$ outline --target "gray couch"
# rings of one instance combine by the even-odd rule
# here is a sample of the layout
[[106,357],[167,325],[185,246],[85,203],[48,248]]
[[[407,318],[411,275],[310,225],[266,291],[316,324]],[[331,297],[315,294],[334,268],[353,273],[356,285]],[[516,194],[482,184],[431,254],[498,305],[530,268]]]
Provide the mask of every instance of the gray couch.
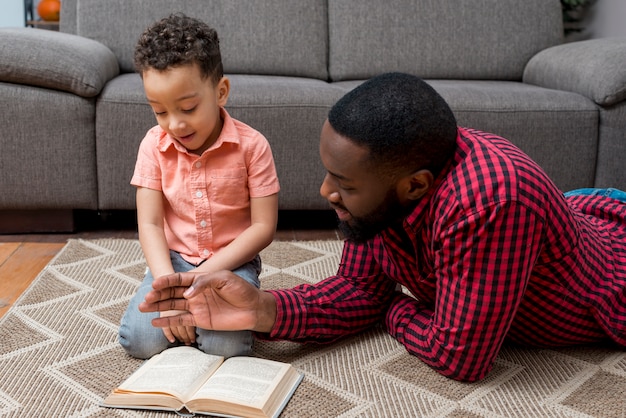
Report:
[[154,20],[179,11],[204,20],[219,31],[226,74],[231,78],[232,91],[227,108],[231,115],[259,129],[271,142],[281,184],[280,205],[281,210],[327,210],[327,204],[319,195],[319,186],[325,172],[318,158],[318,134],[329,109],[337,99],[364,80],[381,72],[398,71],[413,73],[427,80],[449,102],[460,124],[496,133],[509,138],[537,161],[563,190],[593,186],[626,188],[624,164],[626,142],[626,39],[603,39],[563,43],[560,0],[465,0],[308,0],[236,0],[62,0],[60,32],[28,28],[0,29],[0,102],[3,125],[0,135],[0,217],[9,213],[54,213],[82,209],[98,211],[131,210],[135,207],[134,190],[129,184],[138,145],[147,129],[156,123],[144,96],[141,82],[132,65],[133,48],[140,32]]

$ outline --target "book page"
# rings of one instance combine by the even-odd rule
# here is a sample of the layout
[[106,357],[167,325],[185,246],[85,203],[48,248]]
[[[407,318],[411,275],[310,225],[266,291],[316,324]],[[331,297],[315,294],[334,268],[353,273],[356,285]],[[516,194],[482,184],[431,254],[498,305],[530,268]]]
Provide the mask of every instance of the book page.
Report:
[[180,399],[184,404],[191,396],[221,364],[223,358],[219,356],[208,355],[197,349],[185,346],[168,349],[153,357],[145,363],[118,388],[118,392],[167,393]]
[[272,391],[280,381],[282,377],[290,367],[290,365],[263,359],[248,357],[234,357],[225,361],[222,365],[198,391],[193,399],[219,399],[260,408],[264,405]]

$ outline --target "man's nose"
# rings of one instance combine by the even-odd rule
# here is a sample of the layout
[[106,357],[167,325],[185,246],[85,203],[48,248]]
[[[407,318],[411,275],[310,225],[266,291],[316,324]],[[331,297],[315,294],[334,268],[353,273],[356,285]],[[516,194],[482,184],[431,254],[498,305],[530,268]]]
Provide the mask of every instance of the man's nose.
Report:
[[320,187],[320,194],[327,200],[332,203],[339,202],[340,198],[339,194],[333,186],[331,181],[329,181],[329,174],[326,174],[322,183]]

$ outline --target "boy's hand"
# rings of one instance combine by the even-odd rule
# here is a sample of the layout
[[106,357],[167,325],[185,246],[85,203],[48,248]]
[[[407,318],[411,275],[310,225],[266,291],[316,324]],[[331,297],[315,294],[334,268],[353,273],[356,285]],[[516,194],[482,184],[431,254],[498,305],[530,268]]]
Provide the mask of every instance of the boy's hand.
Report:
[[[171,343],[175,343],[177,340],[186,345],[190,345],[195,343],[196,339],[195,326],[170,326],[162,328],[163,332],[167,339]],[[171,311],[165,311],[160,313],[160,317],[166,317],[178,315],[186,311],[169,310]]]

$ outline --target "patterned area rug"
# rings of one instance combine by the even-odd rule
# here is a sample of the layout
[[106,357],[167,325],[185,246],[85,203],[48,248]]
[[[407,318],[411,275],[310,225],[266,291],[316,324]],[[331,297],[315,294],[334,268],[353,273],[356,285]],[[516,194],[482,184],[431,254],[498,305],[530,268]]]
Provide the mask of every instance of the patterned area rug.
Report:
[[[282,417],[531,417],[626,417],[626,353],[609,347],[587,347],[562,350],[529,350],[507,347],[501,352],[494,370],[484,381],[472,384],[459,383],[442,377],[413,357],[380,328],[329,346],[305,345],[283,342],[258,342],[255,355],[293,363],[306,377],[283,412]],[[104,396],[138,367],[140,362],[125,355],[115,339],[120,316],[143,275],[145,264],[137,240],[71,240],[43,271],[15,305],[0,321],[0,417],[163,417],[175,414],[107,409],[98,406]],[[342,248],[340,241],[308,241],[304,242],[275,242],[262,253],[264,265],[262,280],[264,288],[287,287],[306,282],[314,282],[335,272]]]

